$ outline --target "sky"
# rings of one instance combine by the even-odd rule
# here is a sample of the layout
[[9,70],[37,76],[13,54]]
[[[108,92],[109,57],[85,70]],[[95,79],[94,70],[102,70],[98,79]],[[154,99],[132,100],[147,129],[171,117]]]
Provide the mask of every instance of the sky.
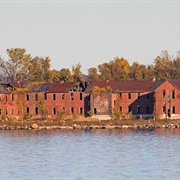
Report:
[[59,70],[63,68],[68,68],[71,70],[73,65],[81,64],[83,73],[87,74],[89,68],[96,67],[100,64],[111,61],[116,57],[123,57],[128,60],[130,65],[136,61],[142,64],[147,65],[152,64],[154,60],[163,50],[167,50],[171,54],[175,56],[180,49],[180,1],[150,1],[146,0],[142,1],[97,1],[74,1],[76,0],[68,1],[14,1],[0,1],[0,54],[1,58],[8,59],[6,50],[12,48],[23,48],[34,57],[39,56],[44,57],[49,56],[51,60],[51,69]]

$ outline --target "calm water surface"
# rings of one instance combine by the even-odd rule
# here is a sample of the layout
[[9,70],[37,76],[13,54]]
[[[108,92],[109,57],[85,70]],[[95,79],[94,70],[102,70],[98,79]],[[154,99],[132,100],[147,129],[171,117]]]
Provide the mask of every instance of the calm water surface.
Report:
[[175,179],[180,180],[180,129],[137,130],[109,130],[103,129],[101,130],[42,130],[38,131],[34,130],[28,131],[0,131],[0,151],[1,155],[0,168],[0,179],[41,179],[45,180],[58,179],[66,180],[70,179],[77,180],[84,180],[88,179],[97,180],[104,180],[135,179],[139,180],[148,179]]

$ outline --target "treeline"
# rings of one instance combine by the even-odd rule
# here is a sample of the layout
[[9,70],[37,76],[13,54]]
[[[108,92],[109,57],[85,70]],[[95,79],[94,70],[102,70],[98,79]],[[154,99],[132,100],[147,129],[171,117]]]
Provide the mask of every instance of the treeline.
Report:
[[68,82],[76,82],[85,80],[90,82],[94,81],[117,80],[151,80],[155,78],[158,80],[175,79],[180,79],[180,51],[174,56],[169,55],[168,51],[163,51],[160,55],[155,58],[153,64],[147,65],[141,64],[137,62],[133,62],[131,66],[127,59],[117,57],[110,61],[99,65],[96,67],[92,67],[88,69],[88,74],[83,76],[81,69],[81,64],[72,65],[72,69],[64,68],[57,70],[53,69],[53,70],[50,69],[51,63],[51,59],[48,57],[38,57],[40,56],[33,57],[29,54],[26,53],[26,49],[23,48],[7,49],[7,53],[10,58],[7,60],[0,58],[0,75],[1,81],[5,82],[22,81],[30,82],[34,81],[39,82],[59,82],[63,81]]

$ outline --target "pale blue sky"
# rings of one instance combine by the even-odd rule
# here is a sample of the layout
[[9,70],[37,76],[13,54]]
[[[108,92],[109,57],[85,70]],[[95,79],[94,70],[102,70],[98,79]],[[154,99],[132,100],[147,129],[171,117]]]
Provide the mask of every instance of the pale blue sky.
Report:
[[176,52],[180,50],[180,1],[135,1],[125,1],[121,2],[109,1],[90,1],[86,2],[80,1],[65,1],[61,2],[55,1],[29,1],[25,2],[19,1],[0,1],[0,56],[6,58],[6,49],[11,48],[26,48],[27,52],[32,54],[32,56],[49,56],[51,59],[51,69],[59,70],[62,68],[70,68],[74,65],[80,63],[82,66],[83,73],[87,73],[87,69],[91,67],[96,67],[100,64],[114,59],[114,57],[124,57],[131,63],[137,61],[146,65],[151,64],[156,56],[160,55],[162,50],[168,50],[170,54],[176,55]]

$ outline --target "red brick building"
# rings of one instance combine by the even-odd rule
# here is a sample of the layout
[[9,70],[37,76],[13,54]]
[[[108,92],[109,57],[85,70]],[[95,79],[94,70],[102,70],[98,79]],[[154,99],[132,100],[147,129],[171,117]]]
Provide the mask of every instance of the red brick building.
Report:
[[[106,82],[100,81],[89,84],[84,82],[74,83],[75,82],[53,83],[48,83],[42,84],[29,88],[29,90],[25,92],[22,98],[24,110],[24,114],[30,114],[37,118],[41,118],[42,116],[40,104],[46,107],[49,118],[56,118],[59,110],[64,109],[66,117],[74,114],[82,116],[88,116],[90,112],[100,119],[108,119],[112,116],[114,107],[117,106],[118,98],[120,99],[118,106],[123,115],[131,112],[133,118],[151,118],[156,115],[162,118],[169,118],[173,119],[180,118],[180,80],[169,80],[167,81],[110,81]],[[13,87],[4,83],[0,88],[0,115],[16,116],[16,117],[20,116],[19,109],[19,94],[12,91]],[[96,94],[92,93],[92,89],[96,86],[100,88],[111,87],[111,92]]]

